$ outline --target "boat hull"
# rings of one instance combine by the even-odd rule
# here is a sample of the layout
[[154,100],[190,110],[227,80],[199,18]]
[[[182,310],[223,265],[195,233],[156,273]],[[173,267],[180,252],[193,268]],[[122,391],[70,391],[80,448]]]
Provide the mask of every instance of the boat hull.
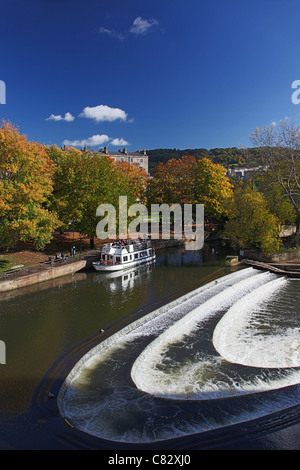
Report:
[[156,259],[156,255],[154,253],[154,255],[146,257],[137,261],[128,262],[128,263],[109,265],[103,264],[100,262],[93,262],[93,266],[95,270],[105,272],[109,272],[125,270],[152,261]]

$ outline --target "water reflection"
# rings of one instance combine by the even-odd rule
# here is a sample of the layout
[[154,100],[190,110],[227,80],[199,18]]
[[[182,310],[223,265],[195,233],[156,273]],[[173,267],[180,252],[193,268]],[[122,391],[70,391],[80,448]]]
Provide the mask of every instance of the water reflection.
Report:
[[141,266],[125,270],[122,272],[118,271],[110,273],[100,272],[94,275],[95,282],[100,283],[107,291],[112,293],[118,290],[125,292],[130,289],[134,289],[135,286],[140,285],[144,282],[148,283],[151,279],[152,270],[155,265],[155,261],[152,261]]

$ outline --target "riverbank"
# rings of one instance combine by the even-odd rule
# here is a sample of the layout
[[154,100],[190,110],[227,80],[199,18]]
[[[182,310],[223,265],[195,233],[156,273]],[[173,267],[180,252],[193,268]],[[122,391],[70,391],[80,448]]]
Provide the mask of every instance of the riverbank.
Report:
[[[82,238],[79,233],[67,232],[63,234],[55,234],[52,243],[47,246],[43,252],[33,250],[32,245],[28,244],[20,243],[15,252],[8,254],[16,265],[9,270],[0,275],[0,293],[11,291],[24,287],[55,279],[72,274],[83,272],[92,268],[92,263],[99,259],[101,249],[105,241],[94,239],[95,248],[90,250],[90,240]],[[278,274],[296,278],[300,277],[300,250],[293,250],[288,252],[271,255],[250,251],[246,251],[239,258],[239,263],[252,266],[258,269],[267,270]],[[166,240],[160,239],[151,241],[156,250],[170,247],[181,246],[185,244],[186,240],[182,239],[171,239]],[[62,252],[68,254],[70,250],[75,245],[77,254],[74,256],[67,256],[65,261],[55,259],[55,254]]]
[[240,259],[240,263],[259,269],[264,270],[268,270],[276,274],[283,275],[288,276],[286,277],[300,278],[300,250],[295,249],[293,250],[267,255],[268,254],[251,251],[245,251],[241,254]]
[[43,263],[37,266],[21,269],[17,271],[1,277],[0,282],[0,293],[9,291],[50,280],[76,273],[88,269],[92,266],[92,262],[99,257],[93,252],[77,258],[70,258],[65,261]]
[[290,278],[300,278],[300,264],[274,264],[262,262],[251,260],[246,259],[242,261],[242,264],[253,267],[260,270],[267,270],[275,274],[282,275],[286,276]]
[[[104,243],[97,243],[97,248],[93,250],[81,251],[82,247],[80,247],[80,253],[74,256],[69,256],[64,260],[54,258],[54,256],[49,256],[50,252],[52,255],[54,250],[39,254],[44,260],[37,264],[26,266],[19,265],[12,269],[1,275],[0,280],[0,293],[9,291],[58,278],[64,276],[84,271],[92,268],[92,263],[99,259],[101,247]],[[175,240],[177,239],[163,240],[159,239],[152,242],[153,246],[156,250],[169,247],[184,245],[185,240]],[[28,257],[30,251],[25,253]],[[17,261],[22,261],[20,256]],[[36,252],[31,252],[36,255]]]

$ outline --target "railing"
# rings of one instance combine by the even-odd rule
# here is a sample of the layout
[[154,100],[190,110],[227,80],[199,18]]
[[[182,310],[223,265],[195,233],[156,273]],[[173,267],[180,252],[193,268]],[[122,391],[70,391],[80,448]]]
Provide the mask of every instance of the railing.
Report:
[[[151,242],[150,240],[142,241],[131,240],[127,241],[128,240],[124,240],[122,241],[118,241],[114,242],[110,245],[111,244],[107,244],[102,248],[106,248],[108,252],[110,248],[110,246],[117,248],[124,248],[133,247],[133,251],[138,251],[152,247],[151,246]],[[103,250],[103,252],[106,252],[106,250]]]
[[151,247],[151,241],[146,241],[144,242],[139,242],[135,244],[133,244],[133,251],[138,251],[146,249]]

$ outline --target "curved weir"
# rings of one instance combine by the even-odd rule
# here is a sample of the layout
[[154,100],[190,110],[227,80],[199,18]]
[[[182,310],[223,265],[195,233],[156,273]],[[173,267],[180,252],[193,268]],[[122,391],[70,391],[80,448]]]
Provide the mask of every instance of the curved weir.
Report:
[[69,375],[61,389],[58,402],[61,414],[73,426],[87,433],[106,439],[123,442],[151,442],[198,433],[262,417],[300,403],[298,384],[300,380],[300,337],[299,318],[292,306],[300,302],[300,292],[295,287],[296,281],[248,268],[223,277],[204,286],[130,324],[95,347],[78,362]]

